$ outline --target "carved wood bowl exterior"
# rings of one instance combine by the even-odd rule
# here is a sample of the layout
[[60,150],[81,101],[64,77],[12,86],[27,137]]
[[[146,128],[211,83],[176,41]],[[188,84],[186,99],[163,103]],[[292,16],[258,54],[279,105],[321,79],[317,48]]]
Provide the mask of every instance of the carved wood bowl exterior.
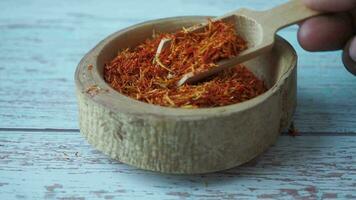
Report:
[[79,64],[75,74],[76,90],[79,107],[79,122],[81,134],[96,148],[112,158],[133,166],[143,169],[166,173],[183,174],[197,174],[218,171],[234,167],[247,162],[263,152],[275,142],[281,131],[285,129],[290,124],[296,105],[296,71],[297,57],[293,48],[284,40],[277,36],[275,45],[272,51],[246,63],[245,64],[255,75],[264,80],[269,90],[256,98],[237,104],[215,108],[189,109],[171,108],[152,105],[129,98],[112,89],[103,79],[103,68],[105,64],[115,57],[120,49],[135,46],[151,36],[153,28],[156,32],[170,32],[205,21],[207,17],[197,16],[190,17],[176,17],[150,21],[135,25],[112,34],[101,42],[84,57]]

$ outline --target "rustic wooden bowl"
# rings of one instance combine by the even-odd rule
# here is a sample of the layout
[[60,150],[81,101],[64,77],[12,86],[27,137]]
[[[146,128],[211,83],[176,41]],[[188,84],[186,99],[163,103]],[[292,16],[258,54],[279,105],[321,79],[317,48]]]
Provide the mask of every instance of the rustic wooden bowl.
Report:
[[115,33],[103,40],[82,59],[75,73],[76,89],[79,106],[79,113],[80,131],[89,143],[112,158],[139,168],[167,173],[186,174],[206,173],[231,168],[242,164],[252,159],[264,151],[275,142],[280,132],[289,125],[296,106],[296,70],[297,56],[292,47],[283,39],[277,37],[274,49],[269,53],[246,63],[247,67],[259,77],[263,79],[269,88],[267,92],[255,98],[245,102],[233,105],[214,108],[194,109],[186,109],[170,108],[147,104],[127,97],[113,90],[103,79],[103,68],[105,64],[117,55],[118,50],[129,47],[133,47],[151,36],[153,28],[156,32],[170,32],[178,30],[183,26],[187,27],[204,21],[207,17],[176,17],[145,22],[125,29]]

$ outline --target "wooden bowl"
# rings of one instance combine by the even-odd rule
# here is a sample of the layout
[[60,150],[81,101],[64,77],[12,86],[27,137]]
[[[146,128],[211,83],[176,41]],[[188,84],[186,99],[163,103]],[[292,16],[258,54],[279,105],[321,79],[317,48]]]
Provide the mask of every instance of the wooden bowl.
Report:
[[247,67],[256,75],[264,80],[269,90],[263,94],[246,102],[232,105],[214,108],[190,109],[171,108],[152,105],[129,98],[112,89],[103,79],[103,68],[105,64],[115,57],[120,49],[135,46],[152,36],[152,31],[161,32],[170,32],[202,22],[207,17],[175,17],[145,22],[125,29],[111,35],[102,41],[83,58],[79,64],[75,73],[76,91],[79,104],[79,112],[80,132],[94,147],[108,155],[112,158],[137,167],[143,169],[167,173],[186,174],[207,173],[231,168],[242,164],[252,159],[264,151],[275,142],[280,132],[289,125],[296,106],[296,70],[297,56],[291,45],[277,36],[274,49],[269,53],[246,63]]

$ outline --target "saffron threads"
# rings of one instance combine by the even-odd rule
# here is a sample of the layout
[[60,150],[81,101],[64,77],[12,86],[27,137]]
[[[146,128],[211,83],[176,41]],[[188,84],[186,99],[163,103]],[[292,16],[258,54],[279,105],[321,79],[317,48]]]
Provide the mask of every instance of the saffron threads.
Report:
[[[192,32],[188,32],[184,29],[175,33],[170,34],[166,33],[158,34],[156,32],[152,39],[148,39],[143,43],[133,49],[126,49],[120,52],[111,62],[107,63],[104,69],[104,78],[106,82],[110,84],[112,88],[123,94],[135,99],[152,104],[171,107],[190,108],[198,108],[223,106],[237,103],[245,101],[255,97],[266,91],[264,83],[259,79],[243,65],[238,65],[234,68],[230,68],[203,82],[193,85],[185,84],[176,88],[176,84],[184,74],[201,72],[214,67],[219,60],[234,57],[247,48],[247,44],[236,32],[233,24],[226,23],[221,21],[209,21],[205,30],[197,33]],[[160,54],[159,59],[155,59],[156,51],[160,41],[165,38],[171,39],[171,45],[163,50]]]

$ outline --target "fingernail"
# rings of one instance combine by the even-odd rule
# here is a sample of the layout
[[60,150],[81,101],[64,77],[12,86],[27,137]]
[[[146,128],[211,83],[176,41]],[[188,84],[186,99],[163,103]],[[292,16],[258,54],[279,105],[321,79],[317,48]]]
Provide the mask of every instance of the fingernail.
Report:
[[352,42],[351,42],[349,50],[349,54],[353,61],[356,62],[356,38],[355,36],[352,40]]

